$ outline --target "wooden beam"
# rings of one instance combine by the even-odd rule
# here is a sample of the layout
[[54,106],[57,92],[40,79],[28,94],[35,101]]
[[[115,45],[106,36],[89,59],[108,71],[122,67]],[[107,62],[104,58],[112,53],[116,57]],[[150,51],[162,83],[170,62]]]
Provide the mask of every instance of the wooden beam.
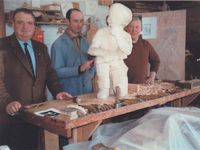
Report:
[[176,100],[177,101],[173,101],[172,104],[173,107],[186,107],[196,98],[200,95],[199,93],[197,93],[184,97],[181,98]]
[[4,37],[5,35],[5,20],[4,17],[5,19],[4,14],[4,7],[3,0],[0,0],[0,38]]
[[44,129],[44,130],[41,131],[41,135],[39,136],[41,136],[39,142],[39,146],[38,150],[59,150],[59,140],[58,135],[55,134],[48,131]]
[[69,143],[75,143],[83,141],[85,141],[89,140],[89,139],[92,135],[96,129],[102,122],[103,121],[97,121],[92,123],[91,123],[83,126],[72,129],[72,136],[73,137],[69,138]]

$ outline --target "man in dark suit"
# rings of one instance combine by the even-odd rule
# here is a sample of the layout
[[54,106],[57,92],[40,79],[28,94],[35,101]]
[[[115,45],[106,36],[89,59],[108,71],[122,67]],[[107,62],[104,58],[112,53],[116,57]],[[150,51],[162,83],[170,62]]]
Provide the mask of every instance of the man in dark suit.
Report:
[[51,68],[51,64],[46,45],[31,39],[34,33],[35,29],[35,20],[33,15],[31,11],[27,9],[23,8],[19,8],[14,12],[13,17],[13,25],[14,33],[10,36],[0,39],[0,117],[0,145],[6,144],[13,150],[18,149],[23,150],[35,150],[37,146],[37,142],[38,130],[36,127],[26,123],[19,119],[17,116],[18,111],[25,105],[42,102],[46,99],[46,85],[54,97],[54,98],[59,99],[66,99],[72,96],[66,92],[61,92],[63,91],[60,85],[56,74],[53,68]]

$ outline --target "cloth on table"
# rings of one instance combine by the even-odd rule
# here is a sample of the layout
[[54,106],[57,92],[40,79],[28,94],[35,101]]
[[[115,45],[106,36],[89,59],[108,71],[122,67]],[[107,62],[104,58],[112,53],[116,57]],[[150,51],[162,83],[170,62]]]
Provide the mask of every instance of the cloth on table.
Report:
[[92,146],[93,146],[99,143],[102,143],[107,146],[112,147],[118,147],[119,149],[132,150],[151,150],[149,149],[156,150],[195,150],[199,149],[200,145],[200,120],[199,122],[200,114],[200,109],[193,107],[180,108],[168,107],[162,107],[164,108],[153,109],[143,117],[137,120],[131,120],[124,122],[120,123],[116,123],[106,124],[99,127],[94,134],[91,141],[84,142],[76,144],[71,144],[64,147],[64,150],[72,150],[70,149],[76,150],[80,149],[85,150],[91,150]]

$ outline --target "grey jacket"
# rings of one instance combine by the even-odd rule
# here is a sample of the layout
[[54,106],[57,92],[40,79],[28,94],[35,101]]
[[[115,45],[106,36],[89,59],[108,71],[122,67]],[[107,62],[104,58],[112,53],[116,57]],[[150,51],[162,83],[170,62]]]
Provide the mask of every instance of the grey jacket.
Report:
[[76,47],[76,46],[72,40],[66,32],[65,32],[54,42],[51,48],[51,53],[52,65],[55,69],[59,77],[59,80],[65,91],[68,91],[70,94],[74,95],[78,95],[92,92],[92,79],[91,79],[94,75],[95,71],[94,67],[90,70],[80,74],[78,70],[79,66],[88,60],[88,53],[87,53],[89,45],[85,37],[81,36],[80,39],[80,49]]

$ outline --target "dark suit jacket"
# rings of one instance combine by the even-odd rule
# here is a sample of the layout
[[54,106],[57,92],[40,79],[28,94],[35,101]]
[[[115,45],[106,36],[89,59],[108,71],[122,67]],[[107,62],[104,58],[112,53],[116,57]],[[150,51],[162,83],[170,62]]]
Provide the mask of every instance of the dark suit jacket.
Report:
[[[36,61],[36,77],[34,77],[32,73],[26,57],[24,53],[21,48],[21,47],[14,34],[13,35],[0,39],[0,97],[0,124],[6,121],[5,119],[9,117],[5,115],[5,108],[8,103],[15,100],[19,101],[23,105],[27,105],[41,102],[46,100],[46,85],[54,97],[60,92],[62,91],[60,84],[59,84],[57,76],[54,70],[51,66],[50,58],[48,54],[47,47],[43,44],[33,40],[32,41],[33,48],[35,53]],[[2,114],[4,114],[5,118],[2,118]]]

